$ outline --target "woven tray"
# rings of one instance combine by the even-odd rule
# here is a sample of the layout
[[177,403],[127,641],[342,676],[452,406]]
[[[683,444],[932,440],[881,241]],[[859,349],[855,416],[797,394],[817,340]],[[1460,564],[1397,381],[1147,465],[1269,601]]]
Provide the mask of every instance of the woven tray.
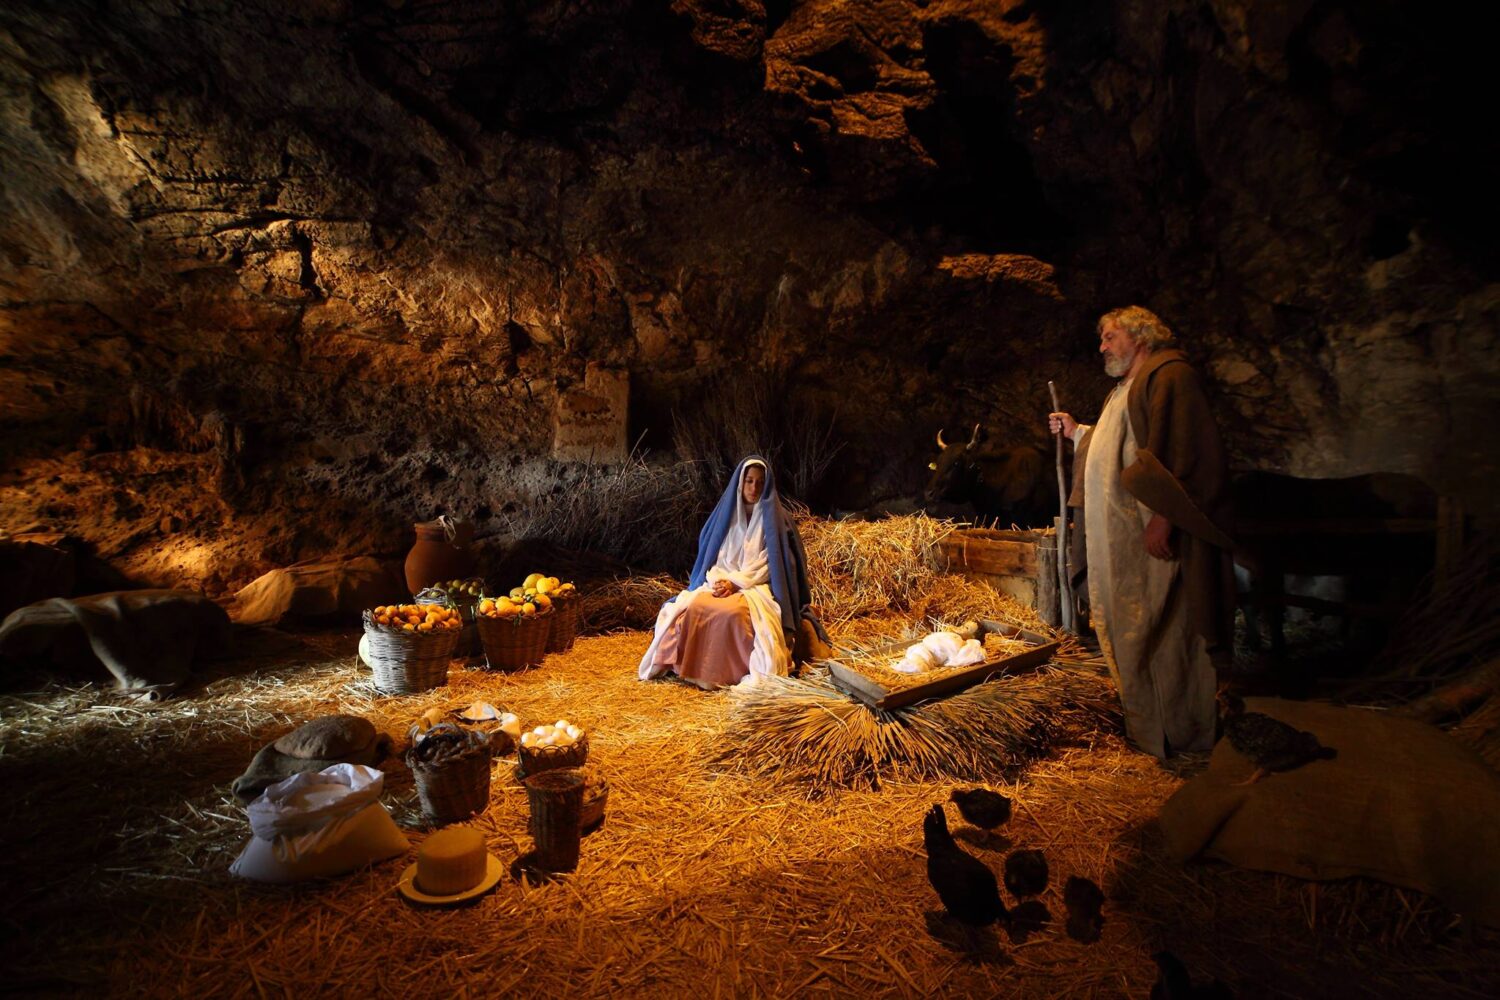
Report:
[[519,615],[509,618],[494,618],[483,615],[476,616],[476,623],[487,664],[490,669],[505,672],[520,670],[539,665],[544,657],[553,617],[557,612],[549,610],[530,616]]
[[410,632],[397,627],[378,625],[367,609],[363,614],[363,627],[368,640],[368,656],[377,689],[384,694],[399,694],[430,689],[446,684],[448,669],[460,636],[462,629],[445,629],[428,632]]
[[469,730],[447,723],[441,723],[429,730],[421,742],[409,749],[404,759],[412,772],[424,814],[438,824],[452,823],[484,811],[488,804],[490,785],[492,749],[488,736],[481,731]]
[[516,770],[517,777],[522,780],[534,774],[548,770],[564,768],[581,768],[586,763],[589,751],[588,736],[585,732],[573,745],[566,747],[543,747],[539,748],[518,746],[518,764]]
[[553,598],[553,607],[552,622],[545,649],[547,653],[567,651],[572,648],[577,634],[582,602],[579,596],[575,595],[565,599]]

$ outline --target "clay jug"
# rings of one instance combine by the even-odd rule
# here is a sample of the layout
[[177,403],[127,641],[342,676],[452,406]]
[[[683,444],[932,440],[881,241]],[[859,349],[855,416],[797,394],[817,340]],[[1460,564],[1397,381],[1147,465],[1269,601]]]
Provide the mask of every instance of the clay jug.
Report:
[[405,560],[404,569],[408,589],[414,595],[424,588],[443,581],[466,577],[472,574],[475,560],[472,546],[473,525],[444,517],[434,521],[414,523],[416,540]]

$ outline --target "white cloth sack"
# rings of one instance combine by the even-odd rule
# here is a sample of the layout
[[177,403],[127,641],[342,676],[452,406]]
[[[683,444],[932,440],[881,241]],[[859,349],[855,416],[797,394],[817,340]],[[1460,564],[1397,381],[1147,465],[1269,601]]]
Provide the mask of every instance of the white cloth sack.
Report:
[[322,771],[296,774],[270,787],[246,808],[253,836],[229,870],[235,875],[263,882],[284,883],[343,874],[408,851],[409,843],[379,800],[383,787],[383,772],[365,765],[337,764]]

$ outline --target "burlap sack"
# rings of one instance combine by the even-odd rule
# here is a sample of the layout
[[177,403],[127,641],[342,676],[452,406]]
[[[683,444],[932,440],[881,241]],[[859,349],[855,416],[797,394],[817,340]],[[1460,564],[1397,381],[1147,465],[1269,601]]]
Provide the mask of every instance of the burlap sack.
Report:
[[303,562],[265,573],[235,594],[234,619],[242,625],[274,625],[286,618],[316,618],[336,614],[357,616],[360,611],[377,605],[406,599],[405,587],[391,567],[368,555]]
[[206,596],[192,592],[153,589],[106,593],[74,598],[54,598],[15,610],[0,625],[0,656],[41,665],[53,663],[84,675],[102,675],[101,666],[114,676],[118,689],[155,696],[186,680],[194,661],[223,655],[229,650],[230,622],[225,612]]
[[1316,761],[1297,770],[1269,775],[1254,785],[1234,786],[1253,772],[1253,765],[1221,739],[1205,773],[1185,784],[1162,808],[1160,820],[1169,852],[1182,862],[1201,854],[1244,867],[1318,880],[1363,876],[1432,894],[1456,912],[1500,927],[1500,778],[1475,755],[1435,727],[1382,712],[1260,698],[1246,699],[1247,710],[1263,712],[1313,734],[1339,752],[1335,760]]

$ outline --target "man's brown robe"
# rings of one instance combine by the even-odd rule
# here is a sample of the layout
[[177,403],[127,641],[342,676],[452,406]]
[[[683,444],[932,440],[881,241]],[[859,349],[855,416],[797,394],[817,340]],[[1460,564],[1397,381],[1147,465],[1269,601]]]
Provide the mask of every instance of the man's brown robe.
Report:
[[[1122,471],[1121,482],[1127,493],[1175,526],[1172,541],[1181,569],[1193,631],[1204,637],[1209,654],[1217,664],[1232,655],[1235,588],[1232,565],[1232,510],[1225,453],[1199,376],[1179,349],[1163,349],[1150,354],[1130,384],[1127,406],[1131,429],[1139,446],[1136,462]],[[1081,583],[1086,572],[1086,544],[1080,516],[1069,549],[1076,591],[1087,592]],[[1071,506],[1082,509],[1084,474],[1091,431],[1076,445]]]

